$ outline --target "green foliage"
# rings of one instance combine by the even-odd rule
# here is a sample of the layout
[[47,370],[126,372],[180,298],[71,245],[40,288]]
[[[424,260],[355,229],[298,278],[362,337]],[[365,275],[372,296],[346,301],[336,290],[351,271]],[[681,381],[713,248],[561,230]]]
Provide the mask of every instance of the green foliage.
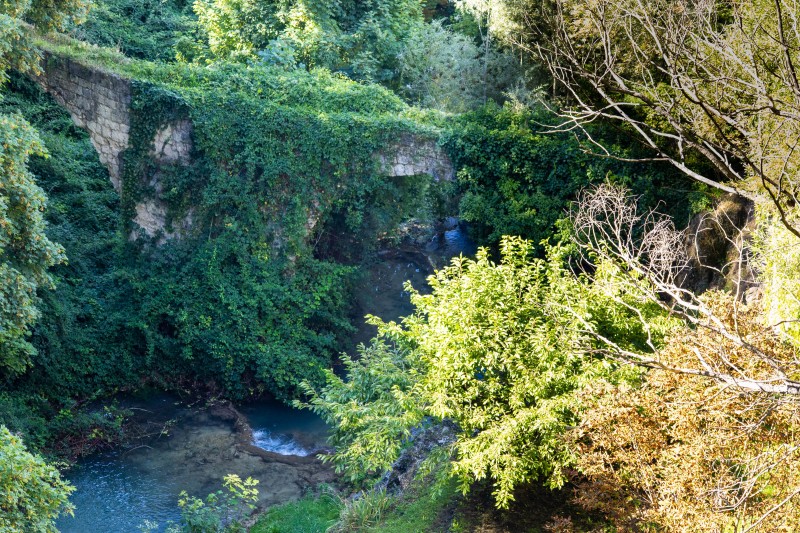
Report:
[[96,3],[89,12],[86,21],[74,28],[71,33],[79,39],[101,46],[118,47],[126,56],[144,59],[167,61],[173,60],[180,43],[196,31],[196,21],[189,2],[181,0],[104,0]]
[[[566,248],[549,248],[547,259],[534,259],[532,243],[508,236],[501,241],[502,263],[492,263],[487,249],[480,250],[475,260],[459,258],[430,278],[431,294],[411,293],[416,311],[400,324],[379,324],[379,339],[356,360],[347,360],[348,380],[329,374],[327,386],[318,394],[311,390],[310,407],[336,426],[331,441],[338,449],[330,460],[352,476],[386,469],[398,455],[411,428],[419,425],[425,416],[453,420],[459,429],[450,470],[465,492],[473,482],[490,477],[499,506],[508,506],[515,487],[538,479],[555,488],[564,484],[564,470],[575,460],[562,435],[579,421],[581,405],[577,395],[586,384],[602,376],[611,379],[634,378],[613,362],[594,357],[596,341],[589,331],[599,332],[623,347],[641,349],[649,337],[657,345],[673,327],[656,305],[644,306],[634,301],[619,303],[609,291],[624,291],[624,287],[606,283],[596,286],[573,274],[567,263]],[[599,264],[594,272],[599,279],[625,279],[612,265]],[[643,321],[634,320],[635,313],[641,313]]]
[[329,492],[325,492],[315,497],[307,496],[297,501],[270,508],[264,514],[260,516],[257,522],[251,529],[251,533],[322,533],[332,526],[339,516],[342,504],[339,498]]
[[291,397],[300,377],[318,381],[337,345],[335,332],[352,330],[343,316],[348,268],[309,259],[294,264],[265,258],[263,250],[253,249],[241,233],[230,231],[194,251],[189,244],[143,257],[134,272],[141,272],[146,276],[130,282],[137,297],[139,328],[145,349],[145,368],[155,368],[167,377],[177,378],[188,374],[223,387],[229,394],[240,397],[248,394],[248,388],[260,384],[282,400]]
[[29,333],[31,324],[38,318],[36,290],[39,286],[48,287],[52,280],[46,269],[65,260],[63,248],[53,243],[45,234],[45,222],[43,216],[45,205],[44,191],[36,184],[33,176],[26,167],[28,159],[32,154],[43,154],[43,147],[34,130],[18,115],[0,115],[0,366],[7,376],[21,373],[27,367],[35,350],[26,338]]
[[[167,533],[243,533],[247,530],[241,523],[255,508],[254,504],[258,499],[257,481],[249,477],[243,481],[238,475],[231,474],[224,477],[223,485],[224,489],[210,494],[204,499],[188,495],[184,490],[181,494],[178,504],[181,510],[181,521],[177,524],[171,524],[166,528]],[[149,531],[156,529],[158,525],[147,522],[142,529]]]
[[414,347],[425,375],[418,386],[429,412],[438,418],[452,418],[461,429],[452,470],[466,490],[471,482],[488,474],[495,480],[495,495],[502,506],[511,499],[514,486],[533,479],[544,479],[550,486],[559,487],[564,481],[562,470],[572,459],[569,451],[561,444],[559,436],[577,420],[577,405],[572,394],[587,377],[599,370],[593,361],[582,357],[579,347],[583,340],[571,316],[562,309],[575,290],[554,249],[549,262],[531,259],[531,245],[525,241],[507,238],[501,243],[503,263],[495,266],[489,259],[486,250],[480,251],[475,261],[459,259],[430,279],[432,291],[430,295],[415,294],[412,299],[417,311],[394,333]]
[[423,106],[451,112],[463,112],[473,109],[486,102],[486,98],[502,100],[502,91],[510,86],[520,74],[517,63],[509,53],[493,50],[489,59],[489,64],[485,65],[484,49],[475,44],[474,40],[445,26],[441,20],[426,24],[417,24],[399,55],[398,91],[411,101]]
[[45,463],[42,458],[27,451],[20,438],[10,433],[5,426],[0,425],[0,531],[57,532],[53,522],[61,514],[72,515],[72,508],[68,503],[68,496],[75,489],[62,480],[57,469]]
[[6,0],[0,6],[0,86],[7,81],[7,72],[12,69],[22,72],[38,69],[38,53],[23,26],[28,22],[45,32],[59,30],[70,24],[82,20],[89,6],[88,0]]
[[3,111],[17,109],[40,131],[40,137],[50,156],[30,159],[29,166],[38,183],[49,191],[50,201],[46,213],[48,237],[63,244],[70,261],[51,270],[56,290],[41,292],[40,317],[31,340],[37,351],[24,383],[15,382],[15,388],[33,396],[49,390],[48,397],[64,401],[73,396],[91,396],[101,388],[121,385],[131,375],[131,340],[121,326],[133,312],[128,305],[127,288],[112,267],[119,263],[115,248],[119,241],[119,199],[86,134],[73,124],[68,114],[32,83],[20,77],[14,77],[0,107]]
[[777,214],[772,210],[760,205],[757,214],[758,222],[754,241],[755,263],[758,267],[759,277],[763,284],[763,301],[765,320],[768,325],[777,325],[776,329],[782,332],[793,345],[800,346],[800,325],[797,320],[800,313],[800,252],[797,243],[797,237],[788,230],[779,220]]
[[[470,223],[477,237],[486,244],[496,244],[503,235],[520,235],[537,243],[550,237],[554,231],[554,223],[565,215],[567,204],[584,187],[607,179],[625,186],[641,197],[643,205],[655,206],[661,200],[680,224],[688,220],[692,201],[703,196],[703,191],[678,172],[664,166],[626,163],[585,153],[571,133],[547,133],[547,125],[553,118],[541,108],[527,108],[508,104],[503,107],[489,106],[460,117],[456,125],[448,130],[444,142],[458,170],[458,185],[463,194],[460,206],[461,217]],[[617,154],[630,156],[637,149],[629,141],[609,130],[598,128],[596,132],[618,148]]]
[[[326,373],[327,385],[317,394],[307,382],[302,386],[311,397],[310,403],[295,403],[299,407],[310,408],[322,417],[333,428],[329,441],[336,449],[336,454],[323,456],[323,461],[333,461],[337,471],[346,473],[352,482],[362,482],[364,478],[387,470],[402,450],[411,428],[419,424],[424,414],[408,394],[415,382],[412,368],[407,359],[409,355],[406,351],[376,338],[369,347],[360,346],[358,357],[343,356],[343,362],[347,372],[346,380],[327,369]],[[380,326],[380,320],[373,318],[369,322]]]
[[[88,398],[145,379],[173,384],[186,377],[198,378],[238,397],[266,390],[281,398],[291,398],[300,379],[318,383],[346,333],[352,330],[346,317],[354,269],[323,258],[358,261],[377,238],[408,217],[429,209],[429,177],[385,178],[378,170],[374,154],[397,138],[410,133],[436,134],[434,129],[415,121],[415,112],[384,88],[360,85],[326,72],[287,72],[279,68],[220,65],[211,70],[191,65],[168,66],[144,62],[123,63],[92,47],[76,47],[72,53],[97,53],[103,61],[116,61],[116,69],[145,80],[134,84],[130,148],[126,153],[122,197],[118,198],[86,135],[73,126],[68,116],[33,84],[16,78],[4,105],[22,110],[42,131],[51,159],[33,159],[32,167],[53,196],[49,233],[64,242],[72,262],[56,270],[57,291],[44,295],[43,316],[32,341],[39,350],[35,368],[13,386],[31,397],[40,389],[53,390],[51,398],[67,405],[71,397]],[[191,166],[154,164],[150,158],[152,137],[165,123],[191,118],[195,149]],[[167,231],[173,231],[191,213],[192,223],[181,239],[164,241],[142,234],[129,243],[135,206],[156,196],[167,206]],[[37,427],[36,435],[49,434]]]
[[386,494],[384,490],[376,490],[362,492],[344,501],[338,520],[335,525],[328,529],[325,533],[345,533],[361,531],[368,531],[382,521],[392,502],[392,498]]
[[[135,84],[132,105],[131,147],[126,153],[123,199],[123,218],[132,217],[135,205],[155,195],[150,184],[158,180],[168,207],[169,224],[179,223],[191,214],[191,227],[182,238],[152,248],[140,233],[132,284],[141,310],[138,328],[147,347],[147,360],[159,360],[160,371],[177,376],[189,368],[203,378],[216,381],[235,396],[246,393],[248,374],[279,398],[290,398],[300,378],[318,382],[343,333],[351,330],[345,318],[348,285],[354,269],[316,258],[334,253],[340,258],[358,260],[375,239],[424,207],[430,177],[385,178],[378,170],[375,154],[394,139],[422,129],[402,115],[407,109],[400,100],[381,88],[361,86],[329,74],[288,73],[279,69],[228,65],[213,70],[187,66],[165,69],[153,64],[139,63],[132,68],[148,82]],[[153,165],[149,155],[151,140],[159,126],[181,118],[191,118],[195,150],[191,167]]]
[[373,0],[350,0],[282,1],[261,2],[252,0],[198,0],[195,5],[200,25],[206,34],[209,50],[218,59],[255,60],[260,52],[272,50],[276,45],[293,50],[292,55],[306,67],[321,67],[348,72],[354,78],[384,81],[393,78],[397,56],[414,25],[422,21],[421,3],[416,0],[395,0],[378,2]]
[[[437,487],[423,479],[415,482],[401,499],[395,501],[393,507],[384,514],[382,522],[378,525],[368,530],[373,533],[405,533],[411,531],[436,531],[437,521],[448,506],[454,499],[454,484],[452,480],[448,480],[445,487]],[[452,525],[450,531],[454,530]]]

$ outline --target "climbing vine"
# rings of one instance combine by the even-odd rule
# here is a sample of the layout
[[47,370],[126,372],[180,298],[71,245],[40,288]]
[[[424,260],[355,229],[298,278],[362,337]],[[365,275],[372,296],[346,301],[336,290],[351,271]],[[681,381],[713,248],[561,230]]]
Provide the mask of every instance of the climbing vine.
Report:
[[[291,72],[233,65],[204,69],[185,65],[167,68],[153,63],[139,62],[123,65],[125,75],[137,77],[131,88],[129,148],[124,152],[121,201],[119,264],[113,268],[128,287],[125,304],[131,311],[124,324],[136,353],[134,366],[168,382],[190,375],[218,386],[234,397],[265,390],[281,398],[290,397],[301,380],[318,381],[352,328],[346,318],[356,265],[379,237],[427,206],[431,188],[428,176],[387,177],[381,169],[380,153],[410,135],[436,135],[435,127],[382,88],[359,85],[328,73]],[[152,145],[158,131],[187,118],[193,124],[191,161],[156,161]],[[164,214],[162,230],[148,235],[132,222],[144,204]]]

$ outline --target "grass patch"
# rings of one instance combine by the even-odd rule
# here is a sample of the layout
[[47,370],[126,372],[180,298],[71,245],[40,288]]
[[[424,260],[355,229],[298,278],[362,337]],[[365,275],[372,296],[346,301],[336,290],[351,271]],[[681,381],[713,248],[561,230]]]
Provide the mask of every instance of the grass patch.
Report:
[[298,501],[272,508],[262,515],[251,529],[249,533],[324,533],[333,526],[335,531],[382,533],[398,533],[448,531],[451,525],[450,514],[446,510],[454,508],[457,497],[454,481],[448,480],[444,485],[420,483],[399,499],[394,499],[387,496],[376,496],[384,503],[379,510],[375,510],[373,519],[361,521],[356,520],[359,508],[376,504],[373,498],[366,496],[349,504],[351,512],[342,512],[346,504],[334,494],[326,492],[316,496],[308,496]]
[[309,496],[297,501],[272,508],[262,515],[249,532],[253,533],[323,533],[338,519],[342,504],[336,496],[326,493],[316,496]]
[[420,532],[449,531],[450,525],[446,510],[455,503],[458,497],[455,488],[455,481],[450,479],[442,484],[436,483],[419,483],[416,488],[405,495],[398,501],[392,510],[388,512],[380,525],[368,530],[372,533],[397,533]]

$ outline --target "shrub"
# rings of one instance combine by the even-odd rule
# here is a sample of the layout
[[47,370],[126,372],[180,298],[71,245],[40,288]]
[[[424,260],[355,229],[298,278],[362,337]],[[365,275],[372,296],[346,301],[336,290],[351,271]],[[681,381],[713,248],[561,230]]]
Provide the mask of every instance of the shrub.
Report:
[[10,433],[5,426],[0,425],[0,531],[29,531],[56,532],[55,521],[61,514],[72,516],[73,508],[68,502],[68,496],[75,489],[62,479],[57,469],[45,463],[42,458],[27,451],[20,438]]

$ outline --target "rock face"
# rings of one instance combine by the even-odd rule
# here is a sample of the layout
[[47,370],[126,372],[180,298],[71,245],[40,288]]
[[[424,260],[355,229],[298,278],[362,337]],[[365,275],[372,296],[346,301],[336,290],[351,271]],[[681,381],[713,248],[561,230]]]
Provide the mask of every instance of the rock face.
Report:
[[89,67],[68,58],[58,57],[45,52],[43,63],[44,68],[42,74],[34,76],[35,81],[69,112],[75,124],[89,132],[91,141],[98,153],[100,161],[108,168],[111,180],[118,193],[121,189],[122,162],[121,154],[128,147],[130,126],[131,80],[95,67]]
[[382,171],[389,176],[395,177],[419,175],[425,174],[432,176],[437,181],[453,181],[455,173],[452,163],[449,158],[433,140],[416,138],[411,136],[406,136],[379,155]]
[[726,289],[731,291],[741,299],[753,299],[757,298],[759,285],[750,260],[750,234],[754,226],[754,204],[750,201],[737,195],[727,195],[720,200],[712,210],[695,216],[687,229],[687,249],[689,264],[681,280],[681,286],[698,294],[711,289]]
[[158,130],[155,136],[152,155],[155,161],[164,164],[177,164],[188,165],[191,161],[191,154],[193,146],[192,137],[193,127],[191,122],[187,119],[181,119],[167,124]]
[[422,463],[431,453],[436,448],[449,445],[455,442],[457,435],[457,426],[452,422],[446,420],[440,423],[424,429],[419,429],[412,433],[411,445],[402,452],[391,468],[376,485],[375,490],[385,490],[389,493],[395,494],[402,493],[411,485]]

